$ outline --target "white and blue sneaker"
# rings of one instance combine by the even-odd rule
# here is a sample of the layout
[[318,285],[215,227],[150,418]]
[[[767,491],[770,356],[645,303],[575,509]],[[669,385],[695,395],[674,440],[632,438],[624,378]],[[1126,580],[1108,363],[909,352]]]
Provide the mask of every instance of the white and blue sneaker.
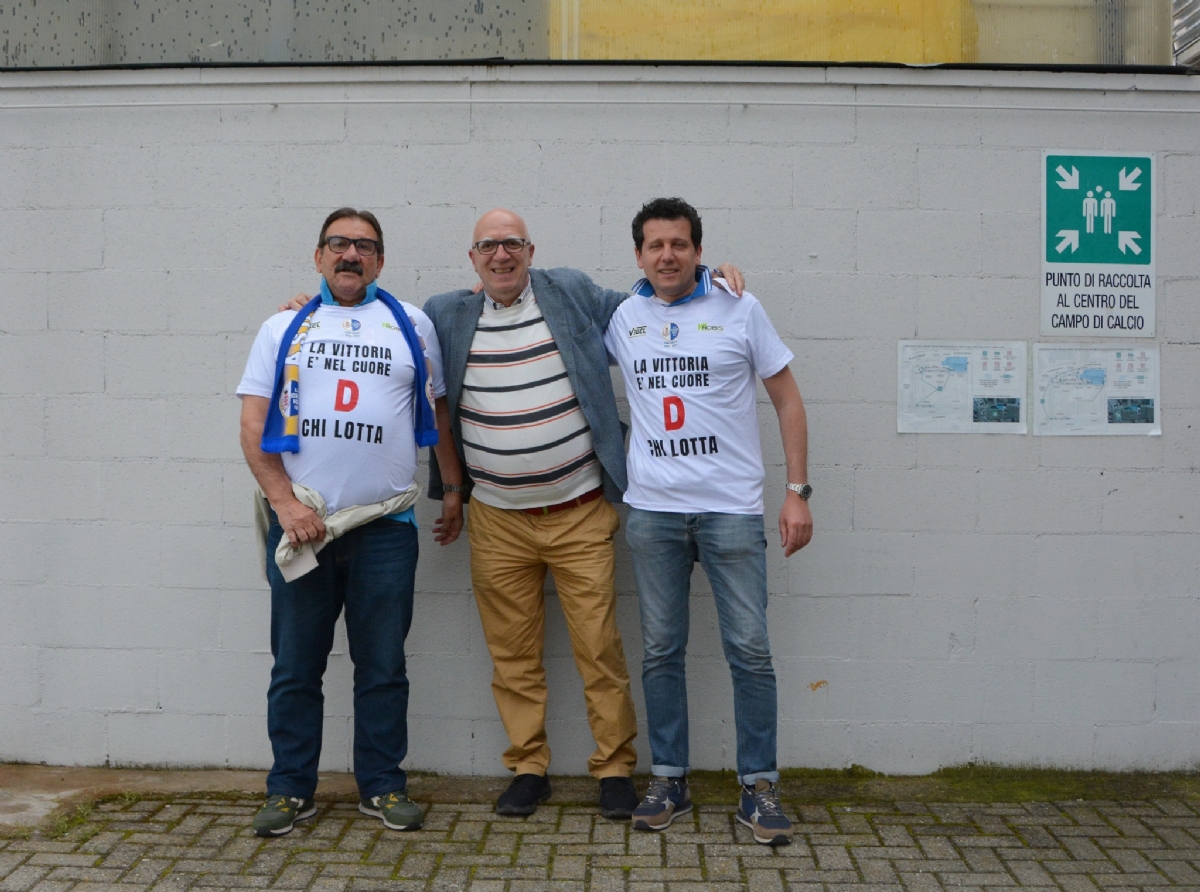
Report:
[[691,812],[693,808],[686,777],[665,777],[655,776],[651,780],[647,793],[632,814],[632,827],[636,830],[659,831],[667,829],[676,817]]
[[758,779],[753,786],[743,786],[736,817],[739,822],[751,828],[755,841],[761,844],[772,846],[788,845],[793,839],[793,825],[784,813],[778,797],[778,786],[764,779]]

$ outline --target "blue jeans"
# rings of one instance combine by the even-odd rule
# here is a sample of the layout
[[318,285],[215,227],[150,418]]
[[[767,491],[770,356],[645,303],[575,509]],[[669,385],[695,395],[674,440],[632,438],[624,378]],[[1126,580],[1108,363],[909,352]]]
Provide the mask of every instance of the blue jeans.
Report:
[[685,777],[689,768],[688,719],[685,660],[689,629],[689,592],[693,564],[699,561],[711,583],[717,609],[723,649],[732,674],[739,782],[749,785],[760,778],[776,783],[777,696],[766,623],[767,592],[763,516],[710,513],[686,514],[647,511],[631,507],[625,526],[639,598],[644,650],[642,676],[654,776]]
[[403,645],[412,621],[418,534],[413,524],[380,518],[328,543],[318,555],[319,567],[288,584],[272,558],[283,531],[272,513],[266,564],[272,595],[271,644],[274,661],[268,695],[268,732],[275,762],[267,778],[267,793],[309,798],[316,791],[324,714],[322,679],[333,643],[336,620],[344,608],[350,655],[354,666],[354,771],[360,794],[366,798],[406,789],[406,772],[399,767],[407,752],[407,711],[409,690]]

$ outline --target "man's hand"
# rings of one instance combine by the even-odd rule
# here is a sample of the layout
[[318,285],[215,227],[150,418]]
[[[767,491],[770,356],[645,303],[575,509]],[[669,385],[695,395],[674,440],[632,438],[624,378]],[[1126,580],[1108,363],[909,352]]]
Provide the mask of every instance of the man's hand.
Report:
[[741,297],[744,292],[744,278],[740,270],[734,265],[727,263],[723,263],[717,269],[717,274],[727,282],[730,290],[737,296]]
[[441,516],[434,521],[433,528],[434,540],[441,546],[449,545],[458,539],[463,527],[463,507],[461,494],[447,492],[443,494]]
[[298,311],[300,310],[311,301],[312,297],[303,293],[298,293],[287,302],[278,306],[277,311],[282,312],[289,310]]
[[782,546],[786,558],[807,545],[811,540],[813,533],[813,521],[807,501],[800,498],[798,494],[788,490],[779,517],[779,526]]
[[282,529],[287,536],[293,548],[298,548],[303,544],[314,544],[323,541],[325,534],[325,525],[319,516],[310,508],[294,498],[289,501],[272,505]]

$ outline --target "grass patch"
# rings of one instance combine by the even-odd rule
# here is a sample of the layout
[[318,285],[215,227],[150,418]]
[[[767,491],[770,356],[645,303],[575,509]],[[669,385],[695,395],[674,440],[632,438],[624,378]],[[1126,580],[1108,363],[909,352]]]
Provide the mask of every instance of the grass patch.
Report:
[[75,828],[84,824],[94,811],[95,803],[90,802],[78,804],[73,810],[66,811],[55,816],[45,831],[45,837],[53,839],[62,837]]

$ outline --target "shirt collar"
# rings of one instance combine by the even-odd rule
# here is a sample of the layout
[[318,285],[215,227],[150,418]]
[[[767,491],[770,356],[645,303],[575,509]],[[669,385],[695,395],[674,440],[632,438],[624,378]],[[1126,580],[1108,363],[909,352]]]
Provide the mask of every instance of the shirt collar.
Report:
[[697,297],[705,295],[712,290],[712,276],[710,270],[705,265],[696,265],[696,288],[688,295],[669,303],[662,301],[656,297],[654,289],[647,278],[643,278],[637,281],[632,288],[632,293],[658,300],[665,305],[676,306],[686,303]]
[[[532,281],[530,276],[521,294],[508,306],[514,307],[523,303],[532,293]],[[483,294],[485,302],[492,310],[501,310],[506,309],[505,305],[496,301],[488,295],[485,290]]]
[[[322,278],[320,288],[320,292],[322,305],[332,305],[336,303],[326,281]],[[373,281],[366,286],[366,293],[362,301],[354,306],[362,306],[368,304],[376,299],[377,283]]]

